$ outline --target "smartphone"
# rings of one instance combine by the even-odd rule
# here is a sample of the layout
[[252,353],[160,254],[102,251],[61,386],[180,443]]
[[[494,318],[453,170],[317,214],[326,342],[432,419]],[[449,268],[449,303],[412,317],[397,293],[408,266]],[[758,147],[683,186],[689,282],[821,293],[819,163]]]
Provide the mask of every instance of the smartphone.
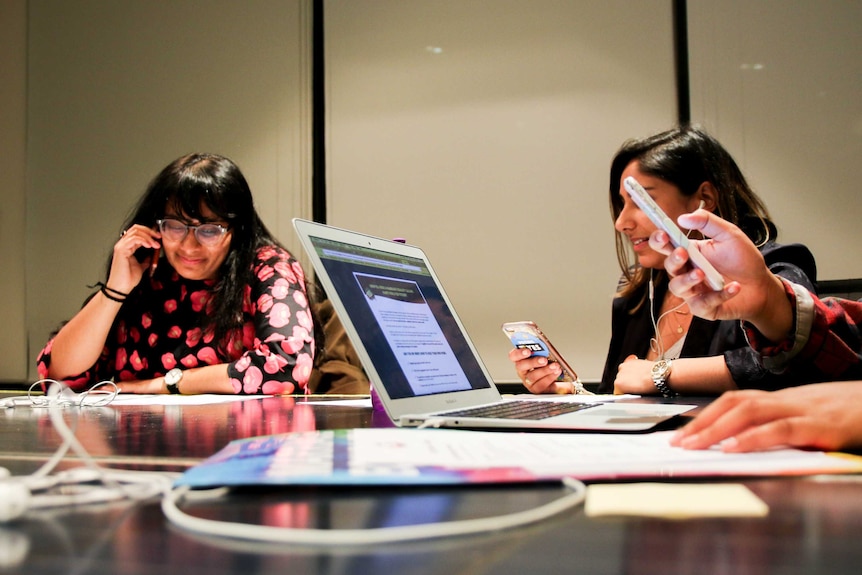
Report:
[[161,250],[141,247],[134,252],[134,256],[139,263],[143,263],[149,258],[151,258],[149,266],[149,274],[151,278],[153,276],[157,268]]
[[649,218],[655,225],[667,233],[672,244],[676,247],[683,247],[688,252],[691,263],[704,272],[707,282],[712,289],[720,292],[724,287],[725,283],[723,278],[707,259],[703,256],[694,243],[693,245],[682,231],[663,211],[636,179],[628,176],[623,183],[626,190],[634,202]]
[[154,255],[154,249],[142,247],[137,249],[134,253],[134,257],[139,263],[143,263],[149,258]]
[[592,394],[583,387],[577,374],[555,348],[548,338],[533,321],[517,321],[502,324],[502,329],[504,334],[517,349],[527,349],[531,351],[531,356],[540,356],[547,357],[549,362],[557,362],[562,371],[556,381],[561,382],[572,382],[576,394]]

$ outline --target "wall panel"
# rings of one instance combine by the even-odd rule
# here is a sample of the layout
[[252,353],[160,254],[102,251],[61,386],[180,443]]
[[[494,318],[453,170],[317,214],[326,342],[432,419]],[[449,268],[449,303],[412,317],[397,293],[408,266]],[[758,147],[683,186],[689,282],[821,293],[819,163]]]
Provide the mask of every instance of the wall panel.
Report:
[[689,0],[692,117],[705,125],[729,147],[758,193],[765,199],[780,229],[780,239],[806,243],[816,255],[821,279],[862,278],[862,204],[860,200],[858,163],[862,155],[862,37],[859,33],[862,11],[861,2],[834,0],[812,2],[805,0],[723,0]]
[[582,2],[499,0],[338,0],[325,2],[326,49],[328,222],[383,237],[402,236],[426,249],[493,376],[501,381],[515,378],[500,324],[508,320],[533,319],[542,326],[585,379],[600,377],[610,335],[610,307],[618,275],[608,203],[608,170],[611,157],[624,140],[669,128],[676,120],[671,4],[669,0]]

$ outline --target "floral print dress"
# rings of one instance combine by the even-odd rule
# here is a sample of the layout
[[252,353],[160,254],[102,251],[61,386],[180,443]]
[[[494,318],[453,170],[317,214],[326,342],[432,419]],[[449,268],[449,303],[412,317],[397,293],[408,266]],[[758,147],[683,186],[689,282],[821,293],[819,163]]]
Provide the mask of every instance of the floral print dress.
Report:
[[[236,394],[281,394],[306,393],[315,350],[313,325],[302,266],[283,248],[268,245],[257,252],[254,267],[254,280],[245,290],[242,309],[243,325],[217,346],[212,334],[201,330],[202,317],[207,313],[214,280],[188,280],[179,276],[163,258],[153,278],[145,278],[124,303],[115,320],[99,360],[87,372],[67,379],[65,383],[75,390],[83,390],[103,380],[123,381],[152,379],[161,376],[174,367],[185,369],[227,363],[230,381]],[[52,338],[36,359],[40,377],[46,378],[51,359]]]

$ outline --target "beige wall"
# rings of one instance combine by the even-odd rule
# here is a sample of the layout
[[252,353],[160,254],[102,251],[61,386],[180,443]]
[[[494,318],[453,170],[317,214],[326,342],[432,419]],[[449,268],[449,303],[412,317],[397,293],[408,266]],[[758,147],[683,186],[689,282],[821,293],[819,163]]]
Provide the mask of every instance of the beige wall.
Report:
[[722,0],[689,0],[692,113],[728,145],[753,185],[767,202],[780,231],[780,240],[805,242],[817,256],[820,279],[862,278],[862,205],[858,164],[862,155],[862,42],[859,31],[862,20],[862,2],[837,0],[814,2],[807,0]]
[[624,140],[669,128],[676,120],[671,4],[668,0],[581,2],[502,0],[380,0],[361,2],[326,2],[328,207],[330,223],[385,237],[401,236],[425,249],[494,379],[512,379],[515,375],[506,355],[511,346],[499,328],[504,321],[535,320],[585,379],[600,378],[610,336],[610,308],[618,277],[608,193],[608,173],[611,157]]
[[0,296],[0,380],[21,381],[27,376],[27,345],[25,321],[25,289],[24,256],[25,234],[26,120],[26,20],[27,0],[0,0],[0,89],[0,209]]

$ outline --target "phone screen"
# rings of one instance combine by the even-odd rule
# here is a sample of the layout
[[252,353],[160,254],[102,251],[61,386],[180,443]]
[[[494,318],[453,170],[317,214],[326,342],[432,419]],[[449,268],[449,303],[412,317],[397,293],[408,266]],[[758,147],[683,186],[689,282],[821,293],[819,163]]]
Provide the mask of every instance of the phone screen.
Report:
[[503,332],[510,340],[513,346],[519,349],[530,349],[532,356],[540,356],[548,358],[549,362],[557,362],[561,368],[561,373],[556,381],[577,381],[577,375],[560,355],[541,330],[532,322],[509,322],[502,325]]

